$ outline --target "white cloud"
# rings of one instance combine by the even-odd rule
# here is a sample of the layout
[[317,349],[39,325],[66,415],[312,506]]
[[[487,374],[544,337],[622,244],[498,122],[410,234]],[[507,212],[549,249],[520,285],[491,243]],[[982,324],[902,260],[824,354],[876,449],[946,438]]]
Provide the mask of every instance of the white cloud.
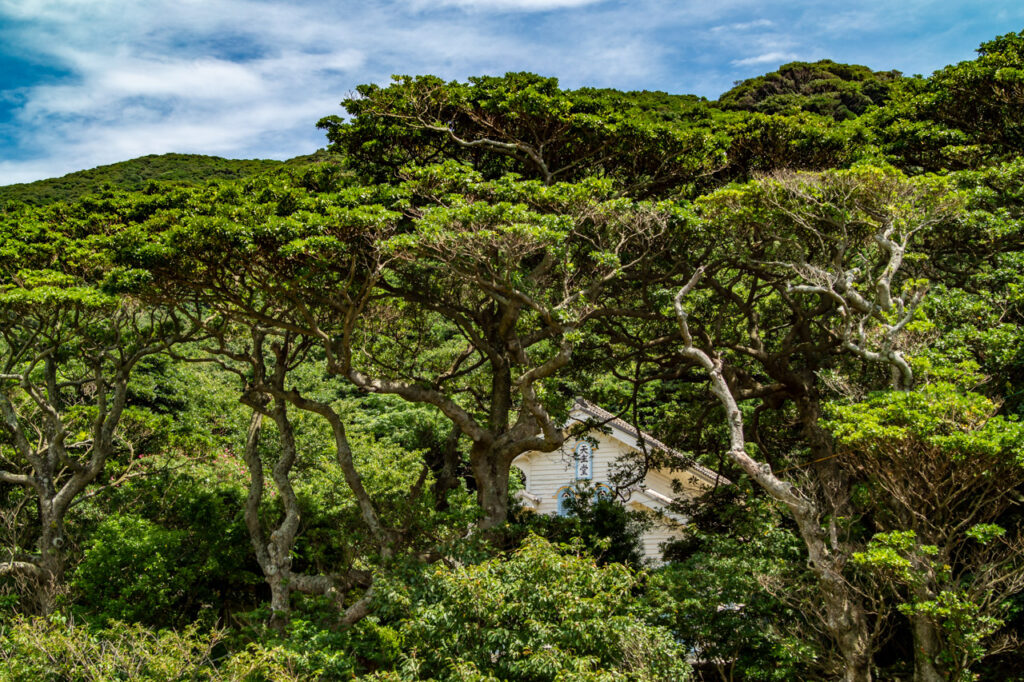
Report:
[[787,52],[774,51],[754,56],[741,59],[733,60],[730,63],[737,66],[747,66],[774,63],[779,63],[779,64],[797,59],[797,55],[793,53]]
[[0,185],[27,183],[44,178],[59,177],[68,173],[85,168],[76,161],[66,159],[48,158],[40,160],[18,161],[0,160]]
[[[54,64],[71,73],[68,79],[18,90],[13,129],[20,137],[20,144],[50,159],[0,162],[0,184],[31,180],[142,155],[172,151],[240,156],[284,158],[311,151],[324,142],[314,125],[319,117],[337,111],[339,101],[359,79],[358,70],[365,64],[365,52],[345,44],[346,22],[324,22],[305,9],[241,0],[227,0],[205,4],[162,1],[144,4],[29,1],[23,4],[0,0],[0,11],[27,23],[19,37]],[[87,10],[96,10],[90,20]]]
[[[21,145],[53,161],[7,161],[0,164],[0,183],[11,183],[147,154],[174,151],[240,156],[284,157],[310,152],[325,141],[314,125],[321,116],[341,112],[337,104],[360,82],[384,82],[391,73],[433,73],[452,78],[527,69],[562,76],[566,85],[606,85],[655,73],[663,52],[612,26],[591,28],[585,38],[573,44],[554,26],[548,28],[558,40],[537,39],[504,30],[504,21],[481,13],[426,12],[410,17],[408,2],[383,2],[352,6],[231,0],[215,2],[152,0],[146,3],[57,0],[0,0],[0,15],[22,22],[17,35],[23,48],[71,73],[68,78],[19,90],[14,117]],[[471,9],[533,10],[580,7],[595,0],[440,0]]]
[[[864,63],[864,54],[890,63],[875,66],[923,72],[917,61],[909,68],[898,60],[917,59],[914,45],[892,37],[929,14],[929,0],[907,0],[898,11],[900,21],[885,21],[888,6],[881,0],[867,0],[854,11],[839,15],[822,0],[771,3],[755,0],[334,0],[0,0],[0,51],[69,75],[0,93],[0,184],[39,178],[150,153],[177,151],[244,157],[282,158],[310,152],[325,141],[313,125],[321,116],[341,112],[337,104],[359,83],[386,82],[390,73],[435,74],[448,79],[525,70],[558,77],[565,87],[592,86],[694,92],[712,97],[763,67],[814,54]],[[1017,0],[990,0],[984,12],[997,13],[1001,4],[1022,17]],[[953,39],[939,31],[926,54],[938,55]],[[971,36],[957,49],[968,57],[978,41]]]
[[421,10],[428,7],[453,6],[474,10],[517,11],[547,11],[563,9],[577,8],[602,2],[604,0],[433,0],[429,2],[418,0],[412,5]]
[[228,96],[233,97],[254,96],[264,91],[261,75],[258,71],[242,65],[222,60],[208,59],[164,61],[163,60],[133,60],[125,65],[120,63],[95,75],[96,85],[114,96],[179,96],[183,94],[196,99],[219,99]]
[[775,22],[767,19],[759,19],[751,21],[727,24],[715,26],[709,29],[711,33],[720,33],[724,32],[733,33],[737,33],[769,29],[775,26]]

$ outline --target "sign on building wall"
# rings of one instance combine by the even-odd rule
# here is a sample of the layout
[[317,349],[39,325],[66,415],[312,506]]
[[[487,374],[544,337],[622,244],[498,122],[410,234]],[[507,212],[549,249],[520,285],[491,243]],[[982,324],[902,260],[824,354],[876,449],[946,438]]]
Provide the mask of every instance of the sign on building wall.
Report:
[[578,480],[591,480],[593,477],[593,449],[590,443],[585,441],[580,441],[575,448],[575,478]]

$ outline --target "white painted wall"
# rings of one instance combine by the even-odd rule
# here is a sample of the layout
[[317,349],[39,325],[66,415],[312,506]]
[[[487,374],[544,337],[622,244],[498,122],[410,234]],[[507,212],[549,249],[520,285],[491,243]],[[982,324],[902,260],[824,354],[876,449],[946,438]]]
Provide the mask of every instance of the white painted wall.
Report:
[[[549,453],[531,452],[519,456],[512,463],[525,475],[525,494],[520,497],[526,506],[537,513],[553,515],[557,513],[559,490],[576,485],[574,453],[579,440],[570,438],[561,449]],[[654,514],[662,510],[673,496],[673,479],[680,480],[687,496],[696,496],[709,486],[706,481],[686,471],[649,471],[641,488],[632,492],[627,501],[631,508]],[[609,482],[613,467],[618,460],[635,453],[636,440],[613,428],[611,435],[595,431],[585,440],[593,441],[593,484]],[[686,519],[675,518],[656,522],[655,526],[642,537],[644,555],[647,560],[657,563],[661,561],[660,544],[679,537]]]

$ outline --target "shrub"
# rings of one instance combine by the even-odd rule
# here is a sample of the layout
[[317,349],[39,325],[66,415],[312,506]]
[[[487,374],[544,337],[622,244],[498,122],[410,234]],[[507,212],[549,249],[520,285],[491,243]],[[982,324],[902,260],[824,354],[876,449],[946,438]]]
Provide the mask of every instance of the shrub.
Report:
[[137,682],[180,680],[230,682],[283,682],[300,679],[290,670],[286,657],[276,650],[251,645],[243,651],[216,659],[212,653],[221,645],[222,633],[218,631],[202,632],[194,625],[177,632],[168,630],[154,631],[137,624],[132,625],[116,622],[103,629],[94,631],[72,624],[58,614],[46,619],[17,618],[0,631],[0,682],[108,682],[112,680],[130,680]]
[[224,523],[223,510],[210,510],[204,525],[202,511],[208,508],[193,501],[194,526],[186,529],[168,528],[133,514],[112,514],[98,525],[88,543],[82,560],[76,569],[71,584],[76,597],[76,612],[99,622],[118,620],[162,626],[183,626],[205,613],[212,619],[220,615],[210,607],[221,607],[228,597],[242,597],[241,592],[256,578],[245,568],[250,548],[246,538]]
[[391,662],[394,672],[378,679],[494,680],[507,679],[539,682],[553,680],[654,682],[664,680],[687,680],[690,675],[685,652],[666,629],[646,623],[633,595],[640,589],[643,574],[617,563],[599,567],[590,556],[565,553],[540,537],[532,536],[511,556],[495,558],[477,565],[449,568],[439,564],[429,569],[418,585],[379,584],[377,588],[380,598],[378,622],[392,628],[401,642],[401,652]]

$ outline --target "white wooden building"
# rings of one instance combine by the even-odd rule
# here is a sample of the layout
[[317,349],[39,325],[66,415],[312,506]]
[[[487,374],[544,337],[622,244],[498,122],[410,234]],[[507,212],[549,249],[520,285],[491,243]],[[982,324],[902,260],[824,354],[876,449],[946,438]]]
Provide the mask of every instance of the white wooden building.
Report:
[[653,437],[636,429],[614,415],[582,399],[578,399],[572,408],[566,428],[570,428],[579,423],[597,423],[596,427],[577,437],[568,439],[561,449],[550,452],[526,452],[512,462],[525,476],[525,489],[517,494],[526,508],[542,514],[566,514],[565,500],[581,483],[596,487],[607,487],[616,464],[626,461],[641,452],[641,438],[648,453],[657,451],[678,459],[680,466],[673,471],[667,468],[649,470],[640,482],[619,493],[619,499],[632,509],[648,513],[655,523],[642,539],[645,558],[655,564],[661,561],[661,544],[679,537],[687,521],[666,508],[675,496],[673,481],[678,481],[684,497],[695,498],[717,485],[728,485],[729,481],[715,472],[691,461]]

